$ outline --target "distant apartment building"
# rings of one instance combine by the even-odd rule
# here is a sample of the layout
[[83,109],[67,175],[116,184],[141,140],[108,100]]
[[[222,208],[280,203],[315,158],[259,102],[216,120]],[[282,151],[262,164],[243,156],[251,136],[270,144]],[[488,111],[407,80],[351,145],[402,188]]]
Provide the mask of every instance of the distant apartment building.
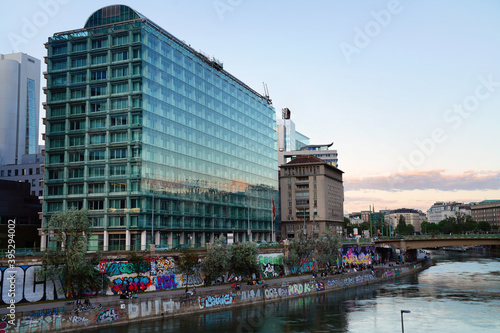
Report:
[[413,225],[415,232],[421,232],[421,223],[426,220],[426,214],[419,210],[404,208],[399,209],[391,210],[389,214],[384,215],[384,223],[390,223],[392,229],[396,228],[399,222],[400,216],[403,216],[407,225]]
[[471,210],[472,219],[477,222],[483,222],[481,221],[487,222],[492,226],[500,227],[500,200],[487,200],[474,204],[470,206]]
[[307,235],[320,234],[328,227],[332,228],[338,233],[343,234],[343,209],[344,193],[342,171],[314,156],[300,156],[285,164],[281,165],[280,180],[281,233],[283,238],[293,238],[296,232],[302,232],[306,231]]
[[295,130],[295,124],[291,119],[291,111],[287,108],[282,109],[282,119],[277,119],[278,154],[278,163],[281,165],[289,162],[293,159],[302,156],[307,156],[312,155],[321,159],[327,163],[335,167],[338,167],[338,155],[337,150],[331,150],[329,149],[334,143],[324,144],[314,144],[312,145],[309,143],[310,139],[306,136],[300,133]]
[[23,182],[30,184],[30,194],[36,196],[43,196],[43,178],[44,174],[43,172],[44,156],[40,153],[37,154],[23,155],[19,164],[4,165],[0,166],[0,179],[12,181]]
[[459,212],[467,215],[471,215],[471,208],[470,204],[467,204],[455,202],[435,202],[427,211],[427,220],[428,222],[437,224],[448,217],[454,217]]

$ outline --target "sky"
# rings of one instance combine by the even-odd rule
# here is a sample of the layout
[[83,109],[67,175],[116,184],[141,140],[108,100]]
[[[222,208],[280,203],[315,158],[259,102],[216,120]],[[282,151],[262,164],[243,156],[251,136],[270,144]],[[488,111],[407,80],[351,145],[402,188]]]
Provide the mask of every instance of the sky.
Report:
[[[128,5],[194,48],[222,61],[226,70],[259,92],[264,93],[263,82],[267,84],[278,118],[282,108],[288,107],[297,130],[310,138],[311,143],[333,143],[339,154],[339,168],[344,171],[345,211],[350,212],[371,209],[415,208],[425,211],[436,201],[472,202],[500,198],[500,109],[500,19],[500,2],[493,0],[421,0],[296,1],[260,0],[179,0],[149,1],[121,0],[121,4]],[[0,21],[0,53],[23,52],[43,60],[46,50],[44,44],[53,33],[82,28],[90,15],[101,7],[118,3],[106,0],[24,0],[9,2]]]

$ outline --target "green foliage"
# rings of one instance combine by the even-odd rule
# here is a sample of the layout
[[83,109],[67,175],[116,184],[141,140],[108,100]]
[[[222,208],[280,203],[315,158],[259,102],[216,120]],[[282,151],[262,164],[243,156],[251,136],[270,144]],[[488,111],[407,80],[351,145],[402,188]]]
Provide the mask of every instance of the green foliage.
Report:
[[229,264],[229,271],[237,275],[250,276],[254,273],[258,273],[259,267],[256,258],[258,251],[257,246],[252,242],[247,242],[241,244],[237,246],[233,246],[231,250],[231,256]]
[[293,272],[298,272],[300,267],[300,260],[303,259],[306,261],[310,261],[312,258],[314,247],[314,242],[308,239],[306,235],[301,231],[297,231],[294,238],[290,241],[289,250],[289,255],[284,257],[284,262]]
[[189,276],[196,273],[200,265],[200,259],[196,251],[189,249],[184,249],[177,263],[177,266],[181,273],[186,274],[186,285],[190,284],[189,283]]
[[479,221],[477,228],[478,226],[478,230],[480,230],[484,232],[490,231],[491,229],[491,224],[487,222],[483,221],[481,221],[480,223]]
[[336,263],[337,259],[339,255],[339,250],[342,246],[341,240],[339,234],[336,234],[333,229],[328,227],[323,234],[321,234],[315,242],[315,258],[318,263],[326,265],[327,267],[331,266]]
[[133,272],[139,275],[143,272],[144,272],[150,269],[150,263],[143,258],[143,257],[138,255],[134,252],[132,252],[130,256],[129,263],[133,264],[132,265]]
[[71,209],[67,211],[55,213],[50,219],[47,224],[48,231],[54,234],[54,238],[62,248],[48,248],[43,259],[44,265],[37,272],[37,277],[41,279],[53,280],[60,279],[64,282],[65,291],[76,297],[80,297],[85,289],[92,290],[100,290],[101,278],[96,267],[99,261],[99,256],[95,257],[89,260],[86,259],[87,247],[87,235],[90,234],[91,224],[86,210],[79,210]]
[[206,256],[203,262],[202,269],[209,283],[217,278],[222,274],[227,271],[229,267],[230,255],[230,251],[228,247],[225,243],[224,237],[219,237],[221,238],[216,239],[209,250],[207,251]]

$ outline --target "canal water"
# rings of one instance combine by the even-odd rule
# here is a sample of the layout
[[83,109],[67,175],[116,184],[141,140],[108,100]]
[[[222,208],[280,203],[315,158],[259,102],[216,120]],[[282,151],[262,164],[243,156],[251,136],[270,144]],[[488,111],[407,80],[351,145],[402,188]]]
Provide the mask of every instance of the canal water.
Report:
[[492,255],[488,252],[454,252],[432,251],[433,266],[415,275],[398,279],[393,282],[287,300],[272,302],[260,305],[240,307],[229,310],[164,319],[147,321],[92,331],[101,333],[124,332],[144,333],[149,332],[184,332],[188,333],[239,332],[401,332],[401,310],[410,310],[403,316],[405,332],[452,332],[456,333],[483,332],[500,332],[500,255]]

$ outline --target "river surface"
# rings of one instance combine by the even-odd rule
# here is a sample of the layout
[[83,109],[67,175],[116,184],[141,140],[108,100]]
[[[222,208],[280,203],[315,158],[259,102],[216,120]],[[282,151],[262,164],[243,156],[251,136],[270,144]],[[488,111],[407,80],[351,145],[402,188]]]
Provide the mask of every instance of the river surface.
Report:
[[417,274],[390,282],[341,291],[315,295],[251,306],[236,308],[230,310],[148,321],[92,331],[101,333],[124,332],[144,333],[149,332],[184,332],[188,333],[239,332],[401,332],[401,310],[412,311],[404,314],[404,332],[452,332],[456,333],[483,332],[500,332],[500,256],[494,256],[487,252],[462,253],[456,252],[432,251],[433,266]]

